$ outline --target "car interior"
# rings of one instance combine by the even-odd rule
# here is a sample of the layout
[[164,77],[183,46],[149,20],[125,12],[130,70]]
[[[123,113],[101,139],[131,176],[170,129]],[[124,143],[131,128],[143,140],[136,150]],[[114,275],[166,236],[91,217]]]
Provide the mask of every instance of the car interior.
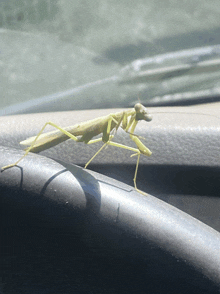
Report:
[[[120,112],[125,113],[139,103],[143,104],[152,116],[152,121],[139,120],[133,134],[153,153],[150,157],[141,154],[137,174],[137,191],[134,187],[134,179],[137,157],[129,150],[108,145],[84,168],[86,164],[103,145],[102,141],[90,145],[72,140],[62,140],[55,146],[48,145],[43,152],[30,152],[16,166],[0,171],[1,221],[1,270],[0,293],[164,293],[220,293],[220,98],[219,77],[220,61],[219,28],[214,4],[209,4],[213,24],[208,22],[199,29],[204,20],[203,8],[199,8],[196,1],[181,6],[167,1],[167,16],[160,20],[165,4],[158,8],[148,1],[138,1],[135,9],[132,3],[112,1],[95,1],[92,6],[89,1],[18,0],[20,1],[0,1],[0,34],[2,42],[0,46],[1,77],[2,81],[0,113],[0,168],[15,162],[25,154],[20,142],[37,135],[46,122],[52,122],[60,127],[78,126],[87,121],[93,132],[91,120]],[[120,126],[111,132],[113,142],[136,148],[130,132]],[[170,34],[159,35],[159,26],[169,15],[172,19],[167,24]],[[184,31],[174,15],[181,17],[186,30]],[[55,131],[52,126],[46,126],[45,132]],[[156,19],[144,19],[156,12]],[[192,28],[186,25],[191,16]],[[151,20],[152,26],[145,32]],[[145,36],[151,32],[151,39]],[[184,11],[189,18],[184,18]]]

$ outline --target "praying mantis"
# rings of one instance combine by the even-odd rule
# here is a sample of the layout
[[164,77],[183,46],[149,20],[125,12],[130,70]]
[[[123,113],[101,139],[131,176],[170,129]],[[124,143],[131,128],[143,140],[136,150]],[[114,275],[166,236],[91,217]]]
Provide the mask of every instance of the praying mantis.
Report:
[[[120,112],[112,113],[108,115],[74,125],[62,128],[50,121],[44,124],[37,136],[31,137],[19,143],[22,145],[29,146],[25,150],[24,155],[14,163],[1,168],[2,171],[15,166],[30,152],[39,152],[52,147],[68,139],[72,139],[77,142],[83,142],[87,144],[93,144],[101,141],[105,142],[102,146],[92,157],[86,164],[85,169],[89,165],[94,158],[99,154],[102,149],[108,145],[114,146],[120,148],[129,150],[135,152],[130,156],[137,156],[136,166],[133,180],[134,182],[134,188],[141,193],[145,193],[139,190],[136,183],[138,167],[139,165],[140,155],[150,156],[152,153],[141,141],[138,136],[134,134],[135,129],[139,121],[143,120],[148,122],[152,120],[152,117],[141,103],[136,103],[134,108]],[[117,131],[120,126],[124,131],[129,133],[131,140],[136,144],[137,148],[129,147],[129,146],[118,143],[112,141],[113,137],[112,131]],[[42,133],[48,124],[56,128],[57,130],[50,132]],[[97,139],[92,138],[102,133],[102,137]]]
[[[137,161],[134,176],[134,186],[137,191],[142,192],[137,187],[136,181],[140,155],[150,156],[153,153],[145,146],[134,132],[137,125],[140,120],[144,120],[148,122],[152,120],[152,116],[147,111],[145,107],[140,103],[136,103],[134,108],[120,112],[112,113],[106,116],[101,117],[68,127],[62,128],[50,121],[44,124],[37,136],[31,137],[19,143],[22,145],[29,146],[25,150],[24,155],[14,163],[2,167],[1,171],[15,166],[30,152],[40,152],[56,145],[68,139],[71,139],[77,142],[83,142],[87,144],[93,144],[102,141],[105,143],[92,157],[86,164],[85,169],[105,146],[109,145],[124,149],[125,149],[135,152],[131,156],[137,155]],[[129,133],[131,140],[136,144],[137,148],[135,148],[114,142],[112,140],[114,136],[112,133],[113,130],[117,131],[120,126],[124,131]],[[58,129],[55,131],[44,133],[43,132],[47,125],[50,125]],[[97,139],[92,139],[92,138],[102,133],[102,137]]]

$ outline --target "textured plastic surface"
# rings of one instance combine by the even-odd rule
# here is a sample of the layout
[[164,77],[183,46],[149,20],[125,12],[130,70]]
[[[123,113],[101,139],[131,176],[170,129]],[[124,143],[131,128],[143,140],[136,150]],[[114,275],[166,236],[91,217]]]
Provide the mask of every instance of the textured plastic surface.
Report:
[[[70,165],[66,167],[49,159],[40,156],[30,155],[17,167],[2,171],[0,179],[1,187],[26,193],[25,198],[14,193],[14,197],[5,193],[1,197],[6,200],[24,208],[28,209],[34,205],[36,210],[38,208],[45,217],[61,218],[61,215],[57,214],[52,215],[48,214],[50,206],[45,206],[45,198],[48,203],[54,202],[62,207],[67,207],[78,213],[84,214],[84,217],[92,216],[91,212],[108,225],[117,227],[135,236],[140,236],[146,242],[150,241],[179,258],[183,259],[215,282],[220,282],[220,256],[219,252],[220,244],[220,234],[216,231],[181,211],[150,195],[144,196],[135,191],[131,187],[91,171],[88,171],[76,166]],[[1,166],[6,164],[9,158],[13,160],[21,155],[21,152],[1,147]]]
[[[146,286],[148,290],[163,292],[157,288],[158,275],[163,278],[167,288],[180,290],[178,283],[180,276],[187,281],[189,288],[184,293],[195,293],[195,289],[216,292],[220,282],[220,235],[217,231],[182,211],[150,195],[144,196],[136,192],[132,187],[99,174],[70,164],[65,164],[63,161],[71,162],[73,158],[81,162],[91,155],[84,150],[90,147],[83,144],[76,144],[70,141],[49,150],[48,154],[64,160],[60,163],[32,153],[28,156],[16,167],[6,170],[0,174],[1,197],[3,205],[32,215],[32,219],[40,223],[42,221],[49,222],[53,227],[73,231],[73,235],[82,236],[89,252],[98,251],[102,248],[109,254],[109,248],[121,256],[149,265],[151,270],[143,269],[149,279],[146,285],[155,285],[152,289]],[[30,119],[30,115],[4,118],[3,126],[1,130],[1,142],[5,145],[17,145],[17,142],[35,133],[40,125],[40,116],[33,115],[32,119],[38,118],[37,126],[32,130],[35,121]],[[0,162],[1,166],[14,162],[23,152],[12,148],[2,146]],[[115,149],[111,155],[109,147],[106,153],[113,158],[123,156],[123,152]],[[176,164],[176,174],[178,174],[178,148],[173,148],[173,159]],[[214,125],[210,128],[198,129],[209,137],[208,130],[219,127]],[[166,164],[158,159],[157,165],[169,170]],[[180,140],[189,133],[181,128]],[[161,127],[168,139],[172,132],[166,132],[167,128]],[[160,144],[155,146],[155,150],[165,150]],[[104,170],[108,165],[102,164],[99,169]],[[156,138],[160,139],[159,132],[156,132]],[[207,160],[208,166],[210,168],[211,161]],[[172,275],[173,285],[169,284]],[[143,176],[140,172],[140,183]],[[207,149],[206,156],[211,150]],[[138,127],[137,132],[143,129]],[[66,120],[70,119],[64,114]],[[181,201],[184,202],[184,194]],[[102,160],[103,156],[97,159]],[[187,162],[190,168],[190,161]],[[165,186],[160,188],[165,190]],[[196,152],[196,146],[193,152]],[[153,176],[152,180],[156,182]],[[205,164],[203,168],[207,168]],[[204,278],[206,276],[209,281]]]

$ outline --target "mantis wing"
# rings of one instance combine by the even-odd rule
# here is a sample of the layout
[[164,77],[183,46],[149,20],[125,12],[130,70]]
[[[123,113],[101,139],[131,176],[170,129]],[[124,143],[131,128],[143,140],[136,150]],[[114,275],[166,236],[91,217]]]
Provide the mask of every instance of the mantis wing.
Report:
[[[59,130],[54,130],[56,131],[53,131],[41,134],[38,138],[34,145],[31,149],[31,152],[33,152],[37,153],[52,147],[57,145],[66,140],[70,138],[65,134],[63,133]],[[32,136],[34,137],[30,137],[25,140],[20,142],[21,145],[27,146],[31,146],[31,145],[34,141],[36,138],[36,136]],[[73,132],[73,127],[69,127],[64,130],[71,131],[67,129],[71,129]],[[28,148],[24,149],[27,150]]]

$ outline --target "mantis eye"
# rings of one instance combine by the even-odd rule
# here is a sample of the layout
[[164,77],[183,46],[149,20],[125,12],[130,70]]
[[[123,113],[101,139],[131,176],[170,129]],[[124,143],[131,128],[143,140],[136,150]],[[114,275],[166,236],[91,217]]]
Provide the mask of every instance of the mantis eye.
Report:
[[134,107],[135,109],[135,110],[137,113],[142,112],[145,108],[142,104],[138,103],[137,104],[136,103]]
[[147,112],[147,110],[142,104],[138,103],[134,106],[136,113],[136,119],[139,120],[151,121],[152,120],[152,116]]

